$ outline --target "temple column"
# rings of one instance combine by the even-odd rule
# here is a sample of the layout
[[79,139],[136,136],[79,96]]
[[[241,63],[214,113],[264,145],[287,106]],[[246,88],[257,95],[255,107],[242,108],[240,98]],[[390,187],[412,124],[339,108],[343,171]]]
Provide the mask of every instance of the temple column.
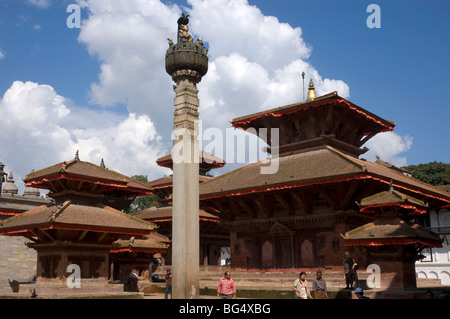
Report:
[[194,43],[192,37],[188,32],[189,17],[183,14],[178,20],[178,35],[176,45],[169,37],[169,48],[166,52],[166,70],[176,84],[174,89],[176,94],[174,102],[175,107],[173,133],[173,193],[172,210],[173,214],[172,233],[172,262],[173,284],[173,299],[199,298],[199,266],[200,262],[199,215],[199,147],[197,137],[198,133],[199,105],[198,92],[196,85],[207,72],[208,66],[207,50],[200,39]]
[[199,171],[198,155],[199,151],[196,126],[198,119],[198,110],[199,102],[197,96],[198,91],[191,81],[184,79],[176,86],[174,129],[175,140],[173,146],[173,212],[172,256],[173,274],[173,297],[182,299],[189,298],[198,298],[199,288],[199,191],[198,185]]

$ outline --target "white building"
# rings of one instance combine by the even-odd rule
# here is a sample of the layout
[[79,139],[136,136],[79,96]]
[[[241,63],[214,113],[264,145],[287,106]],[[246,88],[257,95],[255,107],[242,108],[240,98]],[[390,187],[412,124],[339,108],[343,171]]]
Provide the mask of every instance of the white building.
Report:
[[435,211],[430,212],[430,230],[440,235],[443,240],[443,247],[424,250],[422,253],[426,257],[420,261],[416,261],[416,271],[418,278],[431,279],[440,279],[442,285],[450,286],[450,206],[449,208],[445,208]]

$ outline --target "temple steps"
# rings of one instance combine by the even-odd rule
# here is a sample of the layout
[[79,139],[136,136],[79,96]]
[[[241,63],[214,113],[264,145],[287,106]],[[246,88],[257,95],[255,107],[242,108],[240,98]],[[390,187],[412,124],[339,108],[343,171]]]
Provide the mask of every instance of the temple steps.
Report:
[[[300,272],[302,271],[306,272],[306,277],[309,288],[316,277],[316,272],[319,268],[305,268],[299,269],[295,268],[283,269],[243,269],[231,267],[207,266],[201,266],[199,275],[200,279],[200,288],[209,288],[211,289],[216,288],[221,277],[222,278],[225,271],[230,271],[236,286],[242,289],[265,289],[269,288],[275,290],[292,290],[293,282],[297,279]],[[326,281],[328,289],[341,289],[345,287],[345,280],[343,270],[325,269],[322,268],[323,277]],[[366,269],[358,269],[358,280],[365,285],[366,280],[370,274],[366,272]],[[156,271],[161,278],[164,278],[166,271],[171,266],[162,266]]]

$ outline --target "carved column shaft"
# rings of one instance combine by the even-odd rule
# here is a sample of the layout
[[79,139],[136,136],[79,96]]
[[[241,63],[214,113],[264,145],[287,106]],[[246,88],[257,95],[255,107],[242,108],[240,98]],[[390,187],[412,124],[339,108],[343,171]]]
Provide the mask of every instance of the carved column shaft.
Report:
[[198,159],[199,149],[197,137],[198,131],[195,127],[198,119],[198,111],[199,101],[197,95],[198,91],[192,81],[182,80],[175,89],[176,94],[175,101],[174,123],[173,162],[173,225],[172,247],[173,281],[173,297],[177,299],[198,298],[199,294],[199,190],[198,186],[199,174],[199,166]]
[[174,115],[174,136],[172,157],[173,163],[173,199],[172,248],[173,298],[180,299],[199,298],[199,266],[200,260],[199,247],[200,243],[199,234],[199,149],[197,137],[198,133],[198,109],[199,105],[198,92],[196,85],[208,71],[208,62],[207,51],[200,38],[195,44],[192,37],[188,32],[189,17],[183,14],[178,21],[178,39],[175,45],[169,37],[169,47],[166,53],[166,71],[177,85],[174,90],[176,94],[174,101],[175,110]]

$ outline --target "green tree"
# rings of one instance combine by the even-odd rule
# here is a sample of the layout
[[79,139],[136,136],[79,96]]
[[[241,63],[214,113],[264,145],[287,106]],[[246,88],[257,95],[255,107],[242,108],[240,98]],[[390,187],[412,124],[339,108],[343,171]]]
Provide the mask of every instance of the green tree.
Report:
[[435,186],[444,185],[450,184],[450,164],[435,161],[425,164],[411,165],[402,167],[410,172],[411,172],[412,176],[417,179]]
[[[133,215],[134,214],[138,212],[151,207],[156,206],[159,204],[159,200],[158,196],[154,194],[149,194],[151,195],[140,196],[136,197],[128,209],[125,210],[125,213]],[[148,183],[148,177],[145,175],[133,175],[132,178],[144,183]]]

